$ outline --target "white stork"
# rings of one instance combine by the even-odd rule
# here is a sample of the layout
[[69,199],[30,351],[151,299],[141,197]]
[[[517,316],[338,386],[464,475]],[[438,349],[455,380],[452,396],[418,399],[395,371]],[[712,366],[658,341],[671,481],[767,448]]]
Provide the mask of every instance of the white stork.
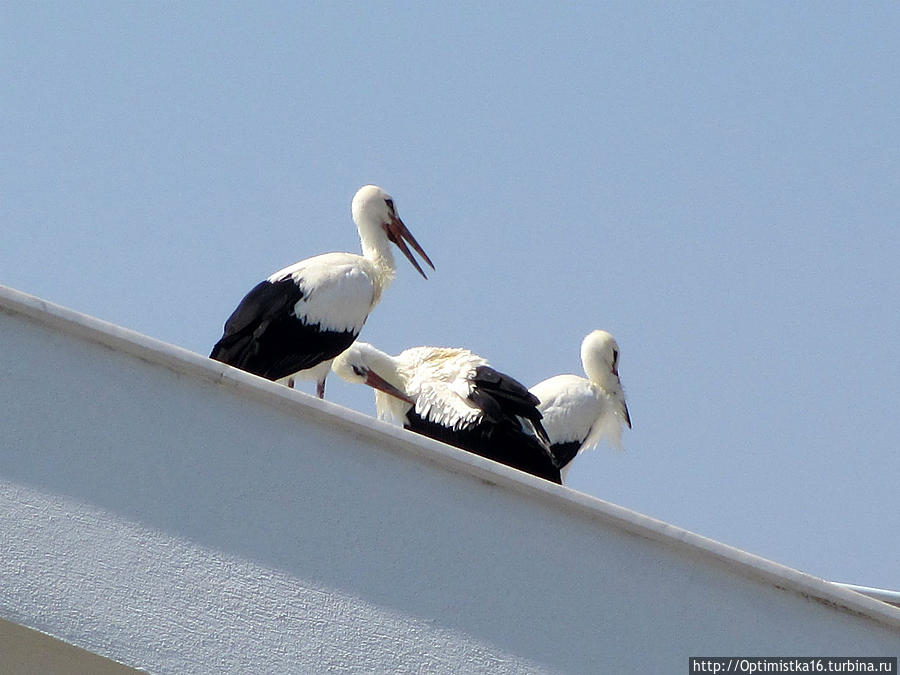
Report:
[[613,336],[606,331],[596,330],[584,337],[581,348],[582,363],[588,379],[569,374],[558,375],[540,382],[529,391],[540,400],[539,408],[543,415],[543,423],[551,440],[551,447],[564,479],[574,457],[581,451],[595,447],[604,437],[616,448],[621,448],[621,427],[623,423],[631,429],[631,421],[618,373],[619,348]]
[[491,368],[485,359],[465,349],[433,347],[414,347],[392,357],[366,343],[356,342],[333,361],[332,368],[338,375],[349,382],[364,383],[375,388],[376,407],[379,417],[394,419],[410,430],[560,484],[560,474],[550,450],[537,406],[538,400],[518,381]]
[[243,299],[225,323],[223,336],[212,349],[210,357],[271,380],[296,377],[316,380],[319,399],[324,397],[325,380],[330,369],[332,359],[354,342],[371,311],[394,278],[396,270],[390,244],[395,244],[423,277],[427,277],[407,246],[407,241],[433,270],[435,266],[398,216],[392,199],[382,188],[367,184],[358,190],[352,201],[352,217],[358,228],[363,255],[339,252],[324,254],[303,260],[276,272],[253,288]]

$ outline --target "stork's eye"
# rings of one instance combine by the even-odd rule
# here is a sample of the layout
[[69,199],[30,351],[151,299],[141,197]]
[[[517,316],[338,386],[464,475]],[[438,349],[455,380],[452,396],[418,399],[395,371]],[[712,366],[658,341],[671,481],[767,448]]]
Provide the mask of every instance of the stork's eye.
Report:
[[395,209],[394,203],[392,199],[389,198],[385,200],[385,202],[389,210],[393,212]]
[[613,359],[612,363],[614,368],[618,367],[617,366],[618,361],[619,357],[619,354],[617,350],[613,350]]
[[353,364],[352,369],[355,375],[359,376],[363,376],[363,370],[359,367]]

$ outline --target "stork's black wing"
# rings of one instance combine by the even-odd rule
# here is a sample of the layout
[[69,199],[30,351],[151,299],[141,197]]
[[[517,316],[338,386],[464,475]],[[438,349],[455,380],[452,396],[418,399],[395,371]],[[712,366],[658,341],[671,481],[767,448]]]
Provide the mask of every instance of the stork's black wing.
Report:
[[583,441],[572,441],[553,444],[551,450],[558,466],[562,468],[569,464],[577,455]]
[[[441,423],[418,415],[413,408],[406,413],[406,428],[493,460],[557,483],[561,483],[559,468],[550,450],[545,431],[540,421],[542,416],[537,407],[539,401],[518,381],[487,366],[479,366],[471,382],[473,386],[469,398],[483,413],[475,423],[458,428],[448,427]],[[530,421],[538,436],[523,428],[522,419]]]
[[244,298],[226,322],[223,335],[213,348],[209,357],[272,380],[276,380],[311,367],[344,351],[356,338],[356,331],[323,331],[318,324],[310,325],[303,323],[294,313],[294,305],[305,296],[300,286],[292,277],[276,281],[263,281],[253,288]]
[[491,421],[498,422],[503,419],[513,419],[518,416],[530,421],[541,440],[549,446],[549,438],[541,422],[542,416],[537,407],[540,402],[525,386],[515,379],[488,366],[478,366],[472,379],[473,389],[469,397],[485,414]]

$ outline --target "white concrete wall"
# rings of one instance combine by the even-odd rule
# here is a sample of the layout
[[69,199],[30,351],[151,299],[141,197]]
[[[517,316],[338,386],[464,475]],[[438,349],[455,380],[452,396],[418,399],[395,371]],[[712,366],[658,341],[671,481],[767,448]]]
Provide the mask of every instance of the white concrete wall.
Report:
[[500,466],[160,343],[6,290],[0,292],[0,405],[3,418],[0,458],[0,617],[49,633],[88,650],[154,673],[298,673],[334,671],[512,673],[685,672],[689,655],[897,655],[900,650],[900,610],[589,497]]

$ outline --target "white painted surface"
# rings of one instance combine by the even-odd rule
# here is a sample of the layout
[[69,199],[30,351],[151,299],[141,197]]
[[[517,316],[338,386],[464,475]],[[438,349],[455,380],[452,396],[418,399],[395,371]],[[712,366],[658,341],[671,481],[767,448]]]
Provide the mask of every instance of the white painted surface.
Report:
[[4,413],[0,476],[0,616],[152,673],[437,672],[682,672],[691,655],[894,655],[900,652],[900,610],[847,590],[609,504],[513,471],[161,343],[7,290],[0,290],[0,409]]

